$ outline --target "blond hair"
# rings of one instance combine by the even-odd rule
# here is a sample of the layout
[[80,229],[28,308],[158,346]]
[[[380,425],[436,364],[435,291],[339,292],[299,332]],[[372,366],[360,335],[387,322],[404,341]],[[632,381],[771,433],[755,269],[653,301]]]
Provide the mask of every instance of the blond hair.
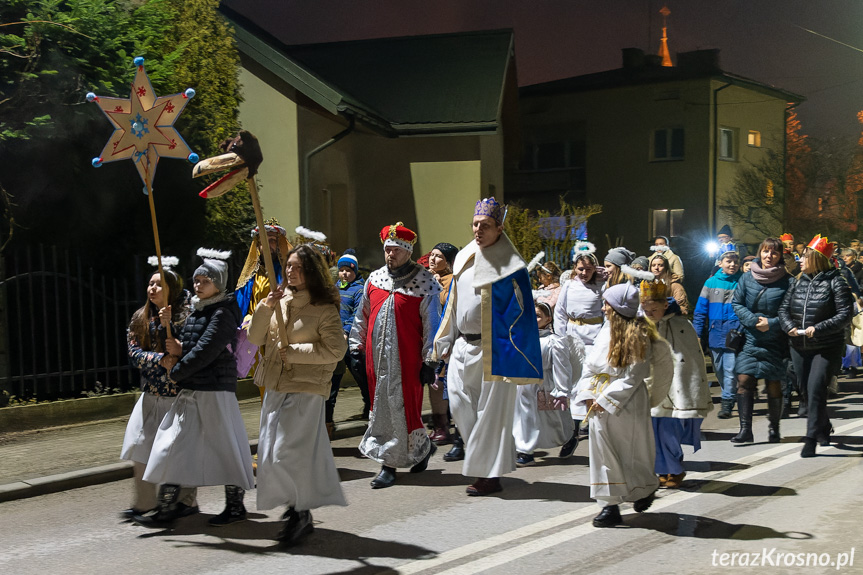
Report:
[[623,272],[620,266],[613,264],[615,267],[614,272],[608,276],[606,283],[606,288],[611,287],[615,285],[621,284],[627,281],[627,276]]
[[610,325],[610,341],[607,359],[609,366],[617,368],[624,368],[635,363],[643,361],[647,354],[648,345],[660,337],[652,321],[646,317],[628,318],[613,310],[609,317]]

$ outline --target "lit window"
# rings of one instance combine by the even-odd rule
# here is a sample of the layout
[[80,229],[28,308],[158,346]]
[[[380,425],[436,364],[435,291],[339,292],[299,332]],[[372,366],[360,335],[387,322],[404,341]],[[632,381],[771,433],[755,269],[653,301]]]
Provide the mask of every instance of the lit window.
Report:
[[662,128],[654,131],[653,134],[651,152],[651,160],[682,160],[684,157],[684,128]]
[[759,131],[751,130],[748,133],[748,138],[747,142],[749,146],[757,147],[761,147],[761,134]]
[[735,149],[735,130],[731,128],[720,128],[719,141],[719,158],[725,160],[736,160]]
[[649,238],[653,238],[660,235],[668,237],[677,237],[683,235],[683,225],[684,209],[650,209],[650,228]]

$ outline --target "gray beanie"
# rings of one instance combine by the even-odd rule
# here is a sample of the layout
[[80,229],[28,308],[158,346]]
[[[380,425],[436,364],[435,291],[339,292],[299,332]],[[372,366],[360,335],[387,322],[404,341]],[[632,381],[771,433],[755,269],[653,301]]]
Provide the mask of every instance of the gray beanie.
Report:
[[643,268],[642,269],[646,270],[650,267],[650,263],[647,257],[643,256],[639,256],[634,258],[631,264],[632,267],[636,267],[634,266],[639,265]]
[[228,270],[227,259],[231,256],[231,251],[220,251],[211,249],[201,248],[197,251],[197,255],[203,258],[203,262],[194,272],[193,276],[205,276],[212,280],[214,284],[221,294],[225,291],[228,277]]
[[605,290],[602,297],[613,309],[623,316],[629,318],[635,317],[638,311],[640,300],[640,295],[639,288],[627,282],[609,287]]
[[636,254],[628,250],[624,247],[617,247],[610,250],[604,259],[620,267],[624,265],[629,265],[634,259]]

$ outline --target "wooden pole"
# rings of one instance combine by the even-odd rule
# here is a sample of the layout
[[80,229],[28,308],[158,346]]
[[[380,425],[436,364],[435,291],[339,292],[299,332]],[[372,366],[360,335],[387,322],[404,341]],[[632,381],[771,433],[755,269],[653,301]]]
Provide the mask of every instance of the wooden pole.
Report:
[[[154,202],[152,186],[149,177],[146,180],[146,185],[150,211],[157,258],[158,262],[158,268],[162,289],[162,293],[165,294],[166,306],[170,303],[167,300],[167,285],[165,279],[164,271],[162,265],[162,257]],[[167,337],[170,338],[172,337],[170,322],[166,326]]]
[[[267,238],[267,233],[262,214],[256,182],[254,176],[247,179],[255,213],[258,231],[258,237],[260,248],[262,253],[271,291],[277,289],[278,285]],[[288,344],[287,334],[282,311],[281,303],[277,302],[275,309],[280,339],[284,347]]]

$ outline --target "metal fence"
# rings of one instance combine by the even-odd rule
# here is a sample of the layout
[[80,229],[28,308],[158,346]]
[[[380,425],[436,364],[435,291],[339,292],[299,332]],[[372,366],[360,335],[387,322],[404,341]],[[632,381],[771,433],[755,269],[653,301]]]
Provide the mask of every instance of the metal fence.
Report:
[[0,388],[19,398],[51,399],[79,397],[90,391],[115,389],[128,390],[136,387],[136,372],[129,366],[125,332],[132,313],[144,300],[138,301],[128,279],[97,275],[92,267],[85,267],[80,256],[58,248],[39,245],[6,252],[0,258]]

